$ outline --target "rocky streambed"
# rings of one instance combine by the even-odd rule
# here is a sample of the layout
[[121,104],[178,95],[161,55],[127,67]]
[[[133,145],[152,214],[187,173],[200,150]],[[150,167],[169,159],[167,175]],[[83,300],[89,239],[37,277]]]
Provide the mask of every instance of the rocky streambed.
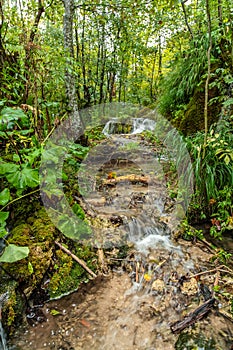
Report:
[[[34,269],[39,272],[28,276],[35,283],[34,275],[41,279],[41,291],[35,296],[29,288],[24,291],[30,295],[28,309],[22,316],[22,323],[8,339],[7,348],[18,350],[36,350],[45,349],[68,350],[90,350],[114,349],[125,350],[196,349],[227,350],[231,349],[233,342],[231,303],[233,291],[233,278],[231,266],[221,259],[221,255],[207,242],[192,238],[189,242],[180,239],[184,232],[191,229],[181,225],[185,210],[178,193],[177,174],[173,169],[174,165],[160,145],[148,143],[143,137],[134,135],[118,135],[104,141],[92,150],[77,173],[72,175],[72,183],[79,181],[81,196],[73,195],[73,199],[78,205],[92,229],[92,235],[77,244],[69,243],[72,252],[90,260],[89,267],[95,268],[96,278],[84,275],[77,263],[72,263],[72,258],[53,245],[54,238],[58,240],[60,236],[52,228],[46,218],[47,230],[40,216],[29,226],[23,225],[25,241],[28,245],[32,237],[39,237],[39,247],[34,247],[36,263]],[[211,307],[207,310],[205,305],[211,300]],[[45,280],[43,273],[44,269],[49,278]],[[43,265],[38,262],[42,253]],[[78,283],[74,283],[79,277],[83,276]],[[47,300],[49,290],[51,299]],[[72,287],[77,290],[71,293]],[[59,294],[53,293],[59,289]],[[67,295],[62,295],[63,289]]]
[[[191,349],[228,350],[232,348],[233,338],[231,308],[229,296],[233,293],[232,270],[220,260],[208,242],[196,240],[185,241],[178,238],[183,228],[178,228],[177,223],[182,212],[178,210],[174,216],[175,203],[166,186],[167,176],[175,183],[166,159],[162,168],[161,163],[154,167],[155,161],[145,149],[145,143],[134,136],[128,138],[120,145],[121,149],[119,154],[119,138],[101,146],[100,159],[92,154],[85,164],[84,170],[78,174],[83,190],[83,196],[77,200],[84,210],[88,219],[94,230],[94,235],[85,243],[96,247],[99,258],[99,269],[97,278],[82,283],[77,291],[56,300],[51,300],[34,307],[36,317],[27,316],[27,320],[8,341],[8,349],[23,350],[57,349],[62,350],[98,350],[109,349],[130,350]],[[209,300],[213,300],[210,309],[200,315],[199,308],[206,304]],[[131,160],[123,154],[124,149],[130,150]],[[118,142],[118,154],[115,153],[115,142]],[[145,152],[142,157],[141,141]],[[175,186],[168,189],[175,192]],[[186,326],[179,328],[180,323]],[[121,254],[124,246],[125,254]],[[156,148],[152,154],[156,154]]]

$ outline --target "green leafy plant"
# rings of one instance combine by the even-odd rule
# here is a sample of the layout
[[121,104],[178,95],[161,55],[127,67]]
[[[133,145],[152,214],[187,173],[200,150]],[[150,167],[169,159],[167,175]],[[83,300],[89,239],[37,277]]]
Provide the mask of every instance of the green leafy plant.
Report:
[[198,230],[193,227],[188,223],[188,219],[186,218],[182,221],[181,226],[182,237],[186,240],[193,240],[198,239],[202,240],[204,238],[203,231],[204,230]]
[[231,259],[232,255],[232,254],[227,252],[223,249],[221,249],[223,248],[219,249],[215,255],[213,256],[211,260],[213,261],[217,260],[220,261],[220,262],[225,264],[226,263]]

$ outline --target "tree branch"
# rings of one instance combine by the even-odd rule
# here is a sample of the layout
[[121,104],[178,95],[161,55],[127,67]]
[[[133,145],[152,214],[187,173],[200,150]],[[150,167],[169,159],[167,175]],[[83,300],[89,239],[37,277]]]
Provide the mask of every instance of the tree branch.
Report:
[[83,260],[79,258],[75,255],[69,250],[59,243],[60,242],[55,241],[55,244],[62,250],[67,254],[71,256],[73,259],[74,260],[79,263],[79,265],[83,267],[92,277],[96,278],[97,276],[86,264]]

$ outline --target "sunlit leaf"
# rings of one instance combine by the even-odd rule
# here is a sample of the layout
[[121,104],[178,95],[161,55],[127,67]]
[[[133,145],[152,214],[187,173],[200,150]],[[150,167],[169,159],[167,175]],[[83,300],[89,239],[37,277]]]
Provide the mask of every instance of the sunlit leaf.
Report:
[[13,173],[17,172],[20,166],[16,164],[10,163],[0,163],[0,175],[4,175],[8,173]]
[[224,161],[226,164],[227,166],[230,162],[230,157],[227,155],[225,155]]
[[17,246],[13,244],[9,244],[5,249],[3,253],[0,258],[0,262],[4,262],[11,263],[18,261],[25,258],[29,255],[29,248],[27,247],[23,247]]
[[39,182],[39,177],[38,170],[25,167],[21,170],[19,170],[13,173],[7,174],[6,177],[10,184],[11,183],[15,188],[22,189],[23,189],[27,187],[33,187],[31,188],[38,186]]
[[4,206],[5,205],[7,204],[10,199],[10,190],[7,188],[6,188],[1,192],[0,193],[0,205]]
[[0,211],[0,223],[2,226],[7,219],[9,215],[9,212],[6,212]]

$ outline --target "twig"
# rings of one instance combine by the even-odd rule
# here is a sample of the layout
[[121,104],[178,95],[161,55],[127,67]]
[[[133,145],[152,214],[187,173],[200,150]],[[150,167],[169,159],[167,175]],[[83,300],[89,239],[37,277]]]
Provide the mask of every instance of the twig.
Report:
[[214,253],[212,252],[215,251],[214,247],[208,242],[203,238],[202,239],[197,237],[198,241],[201,243],[205,244],[210,251],[210,252]]
[[220,272],[220,270],[218,270],[217,269],[214,283],[214,287],[218,286],[219,282]]
[[[54,131],[56,129],[57,125],[54,125],[50,132],[48,134],[45,138],[42,143],[43,146]],[[65,113],[59,121],[60,124],[67,115],[67,113]]]
[[233,272],[229,271],[230,270],[225,270],[220,268],[219,271],[232,275],[233,275]]
[[89,274],[95,278],[98,276],[86,265],[86,263],[75,255],[69,250],[59,243],[60,242],[55,241],[55,243],[59,248],[72,257],[75,261],[79,263],[79,265],[83,267]]
[[139,281],[139,269],[140,267],[139,262],[136,262],[136,277],[135,280],[137,284]]
[[218,314],[226,318],[233,323],[233,318],[230,313],[227,312],[223,310],[219,311],[221,310],[218,310]]
[[4,210],[6,207],[19,200],[25,197],[33,194],[41,190],[39,189],[37,189],[31,192],[16,198],[9,202],[3,207],[0,209],[0,212]]
[[165,259],[156,266],[154,270],[155,271],[159,268],[163,266],[167,261],[169,258],[169,257]]
[[190,279],[193,278],[206,274],[213,273],[211,272],[221,271],[221,267],[223,267],[223,265],[220,266],[213,269],[201,272],[187,277],[188,278]]

